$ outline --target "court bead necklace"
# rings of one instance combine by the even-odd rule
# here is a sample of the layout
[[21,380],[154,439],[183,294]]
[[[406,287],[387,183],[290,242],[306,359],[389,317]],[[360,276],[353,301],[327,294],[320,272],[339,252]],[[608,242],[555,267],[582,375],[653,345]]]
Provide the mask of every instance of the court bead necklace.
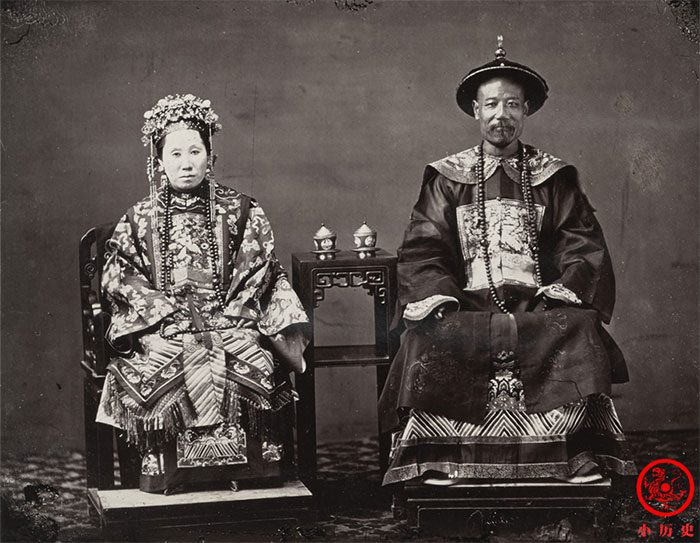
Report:
[[[481,236],[479,242],[482,257],[484,262],[490,296],[498,308],[504,313],[509,314],[505,301],[501,299],[494,284],[489,249],[488,226],[486,216],[485,174],[483,142],[479,145],[477,166],[477,199],[478,221]],[[527,152],[523,145],[519,145],[520,185],[526,210],[526,225],[528,236],[528,243],[534,263],[535,280],[538,288],[542,285],[539,251],[537,222],[537,218],[531,184],[531,177],[528,165]]]

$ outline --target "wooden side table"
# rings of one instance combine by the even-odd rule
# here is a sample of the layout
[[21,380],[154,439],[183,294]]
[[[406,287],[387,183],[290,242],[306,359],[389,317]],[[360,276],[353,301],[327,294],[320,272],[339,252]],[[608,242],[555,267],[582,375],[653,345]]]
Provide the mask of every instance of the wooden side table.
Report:
[[[304,373],[296,376],[296,383],[300,398],[297,404],[297,437],[299,472],[303,481],[313,485],[316,475],[315,372],[317,368],[376,365],[377,385],[377,398],[381,394],[397,345],[396,341],[390,339],[389,330],[396,301],[397,282],[396,273],[397,258],[380,248],[373,258],[359,259],[353,251],[338,252],[334,260],[318,260],[313,253],[293,253],[292,258],[292,284],[311,320],[312,326],[312,339],[305,353],[308,368]],[[324,299],[326,289],[335,288],[365,288],[374,300],[375,343],[371,345],[353,345],[315,346],[313,339],[314,311]],[[380,467],[383,473],[388,466],[389,436],[379,433],[380,453]]]

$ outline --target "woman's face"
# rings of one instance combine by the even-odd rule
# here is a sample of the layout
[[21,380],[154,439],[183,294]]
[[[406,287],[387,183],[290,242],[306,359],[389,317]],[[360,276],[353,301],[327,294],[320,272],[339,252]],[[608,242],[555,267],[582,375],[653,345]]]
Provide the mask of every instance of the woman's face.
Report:
[[192,129],[185,129],[166,134],[162,154],[162,158],[158,159],[164,169],[171,186],[180,191],[190,191],[195,189],[200,185],[204,178],[207,166],[207,151],[199,132]]

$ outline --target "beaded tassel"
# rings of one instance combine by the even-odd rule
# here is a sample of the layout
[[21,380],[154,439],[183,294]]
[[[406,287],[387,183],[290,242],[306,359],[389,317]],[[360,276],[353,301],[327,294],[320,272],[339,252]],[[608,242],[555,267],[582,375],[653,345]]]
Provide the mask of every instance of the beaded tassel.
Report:
[[210,147],[208,159],[208,169],[209,175],[207,180],[208,184],[208,205],[206,206],[208,213],[207,221],[208,227],[207,233],[209,238],[209,254],[213,277],[214,290],[222,311],[225,306],[225,297],[222,285],[222,279],[218,272],[219,255],[215,232],[216,224],[216,183],[214,177],[214,164],[213,143],[212,138],[213,134],[211,125],[209,125],[209,141]]
[[164,293],[168,293],[168,286],[172,279],[172,264],[173,266],[172,254],[169,249],[170,235],[172,224],[171,193],[169,183],[166,182],[163,188],[163,196],[165,207],[164,220],[158,224],[158,230],[160,241],[161,265],[161,289]]
[[216,188],[214,176],[214,162],[212,134],[212,129],[209,125],[209,153],[207,161],[207,167],[205,177],[209,185],[208,204],[210,208],[210,216],[216,218],[215,195],[215,188]]
[[[158,191],[155,178],[156,176],[156,161],[154,151],[153,139],[149,139],[150,149],[149,157],[147,159],[147,173],[149,184],[150,199],[151,207],[150,211],[151,223],[155,228],[161,244],[161,255],[162,253],[162,236],[157,197],[158,199]],[[161,275],[164,268],[165,264],[161,262]],[[161,279],[161,285],[164,289],[165,282]]]
[[[155,161],[154,156],[153,141],[150,139],[150,153],[147,159],[146,171],[149,184],[149,193],[151,205],[151,214],[155,221],[157,217],[157,207],[156,203],[157,197],[157,189],[155,179]],[[156,220],[154,224],[158,224]]]
[[536,285],[538,288],[542,286],[542,281],[539,257],[539,250],[537,220],[537,216],[535,208],[530,176],[530,172],[527,166],[527,152],[524,147],[521,147],[521,188],[527,212],[528,242],[534,262],[535,276]]
[[209,192],[210,198],[208,204],[210,204],[205,206],[207,211],[207,233],[209,245],[209,257],[212,270],[213,279],[213,284],[216,296],[222,310],[225,305],[225,299],[221,279],[218,272],[219,253],[218,244],[216,238],[215,231],[216,221],[214,193],[214,182],[209,180]]
[[[477,193],[478,223],[481,230],[480,248],[485,267],[490,295],[497,307],[504,313],[509,314],[505,301],[500,298],[493,280],[490,255],[489,254],[488,226],[486,216],[484,166],[483,142],[479,147],[477,167],[478,188]],[[520,185],[527,214],[527,221],[528,243],[534,262],[536,286],[540,287],[542,283],[539,254],[537,219],[532,192],[531,182],[526,150],[521,145],[520,150]]]
[[209,176],[208,183],[208,199],[207,204],[209,208],[209,212],[210,216],[216,218],[216,197],[215,193],[216,185],[213,174]]

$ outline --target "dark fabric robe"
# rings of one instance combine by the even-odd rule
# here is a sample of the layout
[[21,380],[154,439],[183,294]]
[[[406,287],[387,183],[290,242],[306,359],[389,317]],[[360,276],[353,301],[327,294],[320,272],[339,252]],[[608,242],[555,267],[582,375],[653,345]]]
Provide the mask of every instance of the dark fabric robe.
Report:
[[[398,268],[400,316],[407,304],[438,295],[455,297],[464,315],[451,316],[440,324],[424,323],[405,332],[379,403],[380,421],[385,431],[397,427],[401,408],[417,408],[477,424],[483,417],[490,364],[490,342],[494,339],[490,316],[500,312],[485,288],[470,288],[469,266],[465,259],[465,242],[460,237],[457,209],[476,202],[476,147],[433,164],[426,168],[423,184],[398,254]],[[528,412],[544,411],[579,399],[583,393],[609,392],[611,382],[625,382],[629,378],[623,356],[600,322],[610,323],[615,299],[615,282],[609,253],[593,208],[581,190],[575,168],[539,150],[529,148],[534,203],[540,208],[539,243],[543,285],[559,283],[575,293],[583,303],[581,308],[559,309],[559,316],[566,315],[571,325],[565,334],[552,334],[553,311],[562,303],[548,301],[545,313],[535,285],[505,280],[497,286],[497,291],[516,318],[518,337],[517,354],[521,369]],[[487,165],[486,199],[523,202],[516,163],[513,159],[499,161],[491,156]],[[433,376],[425,382],[417,383],[415,378],[428,372],[416,372],[418,360],[432,359]],[[556,355],[563,351],[572,354],[567,358]],[[580,357],[580,353],[597,353],[592,357]]]

